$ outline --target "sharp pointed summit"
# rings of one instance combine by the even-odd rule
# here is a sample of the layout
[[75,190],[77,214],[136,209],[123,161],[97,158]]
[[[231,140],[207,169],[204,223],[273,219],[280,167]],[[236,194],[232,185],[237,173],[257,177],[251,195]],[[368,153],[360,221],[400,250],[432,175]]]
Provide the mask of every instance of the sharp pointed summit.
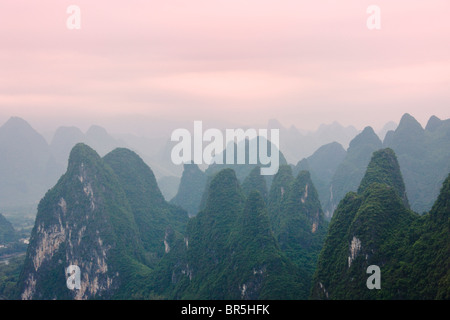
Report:
[[365,175],[362,180],[358,189],[358,193],[362,193],[373,183],[383,183],[394,188],[395,191],[402,200],[405,206],[409,208],[409,203],[407,197],[404,183],[396,155],[392,149],[386,148],[374,152],[371,160],[367,168]]

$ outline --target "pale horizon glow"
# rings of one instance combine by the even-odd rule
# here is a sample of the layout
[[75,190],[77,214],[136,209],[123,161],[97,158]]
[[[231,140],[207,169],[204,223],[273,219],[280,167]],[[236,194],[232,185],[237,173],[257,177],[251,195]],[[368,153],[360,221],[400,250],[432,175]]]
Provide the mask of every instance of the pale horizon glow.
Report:
[[[277,119],[286,127],[293,125],[302,130],[314,130],[321,124],[336,121],[345,126],[352,125],[359,129],[369,125],[378,129],[391,120],[397,122],[404,113],[411,113],[424,127],[430,116],[435,115],[442,119],[450,118],[450,23],[450,2],[445,0],[421,1],[417,0],[379,1],[353,0],[342,2],[333,1],[205,0],[131,1],[123,2],[78,0],[74,1],[44,0],[40,1],[6,0],[0,4],[0,37],[2,45],[0,52],[0,125],[13,115],[51,126],[56,124],[99,123],[101,119],[138,116],[179,121],[210,120],[245,125],[264,124],[270,119]],[[366,8],[374,3],[381,8],[381,30],[368,30]],[[81,30],[67,30],[67,7],[74,4],[81,8]]]

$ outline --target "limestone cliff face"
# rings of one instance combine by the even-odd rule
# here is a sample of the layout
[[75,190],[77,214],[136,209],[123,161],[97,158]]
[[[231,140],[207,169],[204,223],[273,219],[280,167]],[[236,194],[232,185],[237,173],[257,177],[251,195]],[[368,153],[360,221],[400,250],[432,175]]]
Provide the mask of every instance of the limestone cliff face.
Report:
[[[94,210],[89,210],[79,219],[74,220],[75,212],[67,209],[65,198],[60,198],[53,214],[57,219],[48,223],[41,221],[36,227],[36,231],[33,238],[34,244],[34,250],[30,251],[27,257],[32,261],[32,266],[25,278],[25,286],[21,295],[22,299],[44,298],[36,291],[37,280],[41,278],[40,273],[47,269],[56,267],[62,272],[70,265],[78,266],[81,271],[81,288],[67,293],[74,299],[87,299],[107,295],[109,291],[118,287],[119,281],[119,273],[112,273],[108,265],[109,255],[112,245],[103,242],[100,230],[93,230],[89,226],[89,222],[96,219]],[[85,246],[86,239],[82,240],[88,232],[93,238],[89,240],[89,246]],[[96,200],[92,194],[91,203],[95,206]],[[64,280],[70,275],[66,274]]]
[[[122,260],[126,261],[128,257],[138,260],[140,244],[138,240],[134,221],[125,197],[110,169],[102,163],[100,157],[89,147],[82,145],[74,148],[68,170],[55,187],[49,191],[39,205],[36,221],[21,278],[20,299],[99,299],[112,297],[120,287],[122,282],[121,266],[118,257],[123,255]],[[80,288],[73,290],[67,289],[66,282],[69,275],[64,272],[71,265],[79,266],[80,270]],[[127,250],[134,245],[134,251]]]

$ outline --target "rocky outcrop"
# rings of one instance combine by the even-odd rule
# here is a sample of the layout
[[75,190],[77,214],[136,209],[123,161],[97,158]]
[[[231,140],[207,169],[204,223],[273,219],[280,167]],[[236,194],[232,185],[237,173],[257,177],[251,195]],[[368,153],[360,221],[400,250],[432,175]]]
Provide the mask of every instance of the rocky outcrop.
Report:
[[[137,236],[134,220],[125,197],[118,185],[112,170],[105,166],[96,152],[84,145],[78,145],[72,152],[68,170],[55,187],[49,191],[40,204],[25,263],[21,278],[21,299],[78,299],[111,298],[121,286],[121,274],[118,254],[138,260],[140,256],[136,254],[141,246]],[[70,266],[77,266],[80,271],[80,287],[74,290],[67,289],[66,284],[69,275],[64,272]],[[126,246],[131,244],[136,248],[136,252],[126,252]],[[119,232],[126,232],[119,237]],[[128,245],[121,241],[128,241]],[[116,219],[121,219],[119,224]]]

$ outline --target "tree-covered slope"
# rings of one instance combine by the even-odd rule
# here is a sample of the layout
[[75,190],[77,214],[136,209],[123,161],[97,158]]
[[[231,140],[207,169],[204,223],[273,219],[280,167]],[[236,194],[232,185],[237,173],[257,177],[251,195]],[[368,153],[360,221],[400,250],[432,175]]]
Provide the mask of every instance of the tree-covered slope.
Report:
[[386,148],[377,151],[373,153],[371,160],[366,170],[366,172],[362,180],[358,189],[358,193],[362,193],[366,189],[373,183],[383,183],[393,187],[398,196],[401,198],[405,206],[409,208],[409,204],[402,176],[396,155],[392,149]]
[[277,225],[273,225],[273,230],[282,251],[297,265],[307,271],[310,278],[313,275],[318,257],[324,241],[328,224],[325,220],[317,193],[308,171],[301,171],[290,185],[286,196],[281,203]]
[[193,277],[187,281],[190,281],[188,288],[181,297],[183,298],[204,299],[226,299],[230,293],[226,285],[225,272],[225,264],[229,261],[230,253],[228,245],[230,236],[233,232],[239,215],[243,208],[245,199],[233,170],[226,169],[219,172],[212,181],[209,187],[208,198],[205,209],[189,222],[187,230],[186,240],[188,244],[187,253],[187,257],[190,273]]
[[[320,256],[314,283],[314,297],[318,298],[347,299],[368,299],[393,298],[391,290],[397,280],[390,271],[397,258],[404,254],[400,249],[405,247],[408,227],[417,217],[405,207],[402,201],[389,185],[374,183],[360,195],[349,193],[336,210],[336,218],[333,217],[329,232],[322,252]],[[369,290],[366,285],[367,275],[366,270],[371,265],[378,265],[381,269],[382,279],[382,290]],[[332,230],[341,226],[344,230]],[[354,210],[346,212],[349,208]]]
[[[331,221],[325,243],[320,255],[314,279],[311,297],[317,299],[441,299],[449,297],[448,281],[449,277],[448,268],[450,262],[449,219],[450,211],[448,207],[449,197],[448,189],[449,179],[445,182],[440,195],[430,213],[421,217],[407,208],[404,199],[400,171],[394,160],[395,155],[389,148],[374,153],[366,174],[357,193],[351,192],[341,201]],[[380,267],[381,281],[381,289],[368,289],[367,282],[370,275],[367,271],[368,267],[374,265]]]
[[450,300],[450,176],[449,174],[444,182],[439,195],[430,212],[420,218],[414,227],[408,252],[408,269],[404,270],[408,277],[408,297],[412,299],[435,299]]
[[137,154],[130,150],[123,148],[119,148],[114,150],[105,156],[104,160],[113,170],[117,177],[119,182],[125,193],[135,220],[139,232],[139,236],[147,255],[149,265],[155,265],[167,250],[167,237],[171,231],[184,232],[188,217],[185,211],[173,205],[168,204],[165,200],[158,186],[154,175],[152,171]]
[[279,167],[278,173],[274,176],[273,181],[271,185],[268,200],[268,207],[269,219],[271,223],[273,229],[275,229],[281,225],[280,217],[282,204],[287,195],[287,193],[291,185],[294,180],[291,167],[287,165],[284,165]]
[[292,170],[290,166],[281,166],[279,171],[274,178],[269,195],[268,205],[268,209],[271,226],[280,248],[292,262],[305,271],[305,281],[310,282],[312,278],[320,251],[326,234],[328,224],[324,217],[318,195],[308,171],[301,171],[294,180],[292,174]]
[[267,185],[265,178],[261,174],[261,168],[258,166],[256,166],[245,179],[242,184],[242,189],[245,195],[249,196],[252,191],[258,191],[261,195],[264,201],[267,202],[268,198],[268,194]]
[[[143,264],[145,256],[135,219],[125,193],[112,169],[100,158],[96,152],[86,145],[78,144],[72,150],[67,171],[40,202],[35,223],[19,283],[20,299],[107,299],[124,293],[124,286],[136,273],[147,270]],[[77,265],[81,271],[81,290],[69,290],[66,285],[65,269],[71,265]]]
[[305,281],[305,272],[293,264],[279,249],[271,229],[265,203],[260,193],[254,190],[245,198],[233,169],[224,169],[215,175],[209,186],[208,197],[205,208],[189,221],[186,235],[162,261],[162,267],[152,276],[155,282],[153,295],[160,295],[177,299],[306,299],[308,294],[309,283]]
[[290,261],[279,248],[271,230],[266,207],[263,197],[258,191],[254,190],[248,196],[243,212],[239,217],[236,234],[231,243],[231,260],[226,269],[235,271],[229,282],[229,287],[234,288],[239,288],[239,292],[235,292],[232,298],[251,299],[306,299],[309,291],[309,282],[305,281],[308,277],[307,273]]

